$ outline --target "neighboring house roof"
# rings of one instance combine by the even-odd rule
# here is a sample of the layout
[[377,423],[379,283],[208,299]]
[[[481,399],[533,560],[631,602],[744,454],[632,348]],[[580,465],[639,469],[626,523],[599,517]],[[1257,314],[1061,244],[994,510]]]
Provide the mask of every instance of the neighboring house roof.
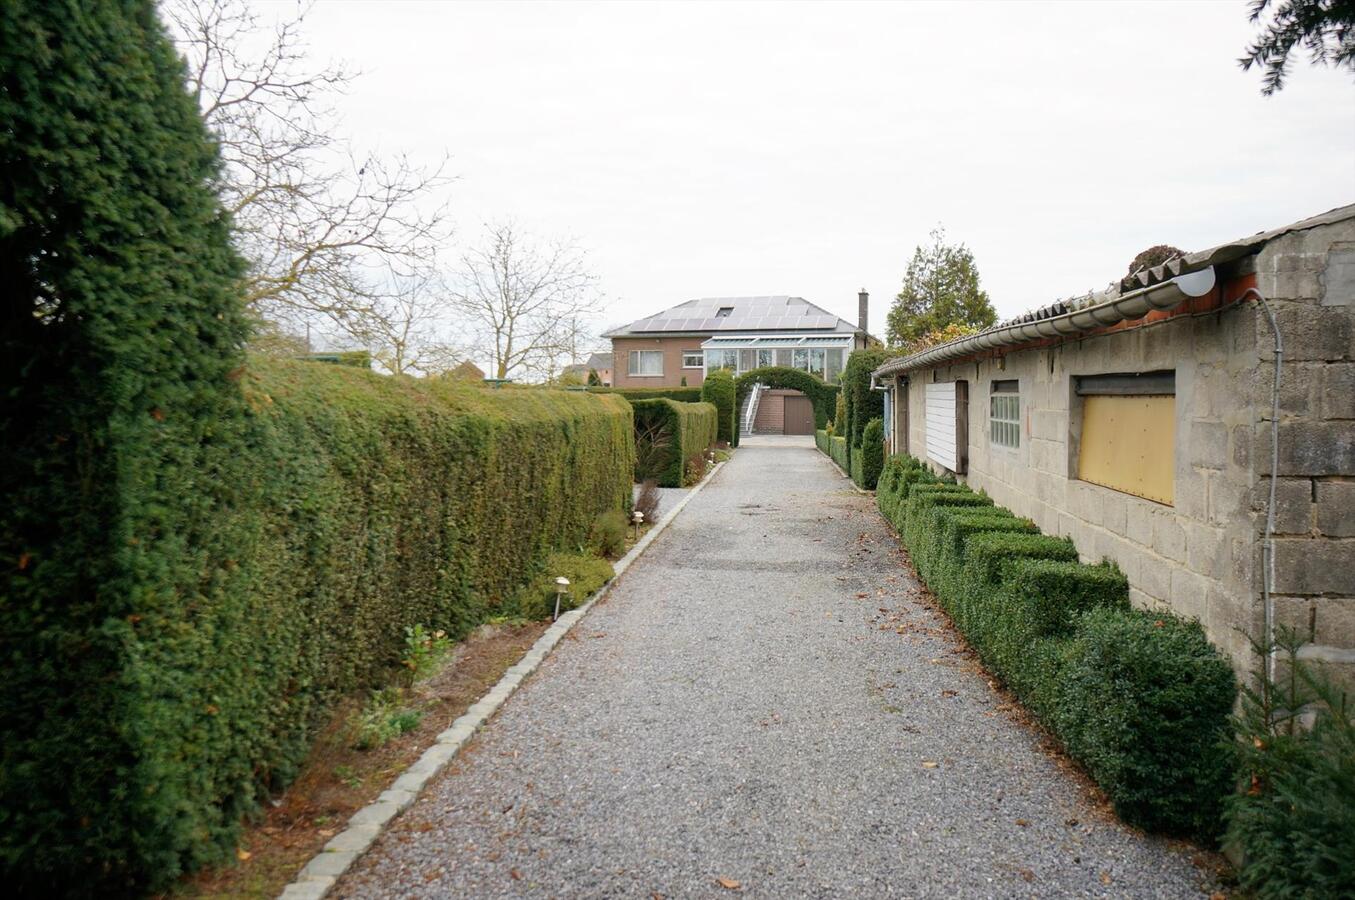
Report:
[[776,296],[710,298],[690,300],[602,335],[609,338],[637,335],[670,334],[711,334],[719,332],[747,333],[777,331],[795,332],[860,333],[857,326],[801,298],[782,295]]
[[585,364],[587,368],[599,371],[611,369],[613,366],[613,353],[608,352],[606,353],[594,352],[590,356]]
[[449,371],[447,375],[453,378],[465,380],[483,380],[485,377],[485,372],[472,362],[468,361],[464,361]]
[[1144,316],[1150,311],[1174,308],[1189,297],[1204,296],[1215,284],[1214,268],[1252,254],[1265,244],[1281,236],[1355,218],[1355,203],[1284,226],[1186,255],[1127,277],[1101,291],[1056,302],[997,323],[984,331],[889,360],[873,373],[877,376],[887,376],[937,365],[982,351],[1044,339],[1085,333]]

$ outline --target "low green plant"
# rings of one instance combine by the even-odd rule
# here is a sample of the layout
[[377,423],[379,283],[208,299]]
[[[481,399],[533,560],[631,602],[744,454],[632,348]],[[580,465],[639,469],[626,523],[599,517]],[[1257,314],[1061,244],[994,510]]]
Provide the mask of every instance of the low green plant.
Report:
[[367,751],[378,748],[392,740],[418,727],[423,717],[422,712],[403,705],[404,692],[397,688],[384,688],[373,691],[369,703],[351,720],[352,744],[355,749]]
[[[537,575],[506,602],[505,609],[512,610],[513,616],[507,621],[538,621],[550,618],[554,610],[557,593],[556,578],[563,576],[571,583],[561,600],[560,611],[564,612],[578,607],[600,589],[613,575],[613,568],[610,562],[591,553],[556,553],[549,556]],[[622,532],[624,546],[624,518]]]
[[626,551],[626,535],[628,524],[625,514],[619,510],[611,510],[600,514],[595,518],[589,538],[589,546],[599,556],[616,559]]
[[1237,850],[1243,861],[1238,873],[1241,886],[1263,900],[1274,898],[1355,897],[1355,702],[1322,670],[1299,657],[1305,639],[1292,629],[1280,626],[1271,645],[1253,641],[1258,658],[1276,657],[1276,674],[1270,677],[1263,668],[1243,691],[1242,710],[1235,720],[1239,740],[1228,743],[1241,778],[1240,789],[1227,798],[1225,844]]
[[335,766],[334,772],[334,776],[349,788],[355,789],[359,787],[363,784],[364,779],[356,774],[355,770],[351,766],[343,765]]
[[410,682],[421,680],[433,672],[451,647],[452,642],[444,630],[429,630],[419,623],[405,628],[405,645],[402,665],[408,670]]

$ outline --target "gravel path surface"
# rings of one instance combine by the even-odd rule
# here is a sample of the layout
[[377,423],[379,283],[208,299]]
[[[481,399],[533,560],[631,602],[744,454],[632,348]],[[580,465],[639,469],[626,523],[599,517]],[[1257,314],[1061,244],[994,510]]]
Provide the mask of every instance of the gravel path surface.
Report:
[[1118,824],[1089,797],[1084,783],[1041,749],[1040,735],[1019,722],[922,598],[871,498],[858,495],[813,449],[761,446],[742,448],[466,749],[334,888],[341,897],[726,897],[736,892],[759,897],[1193,897],[1210,889],[1189,848],[1142,836]]

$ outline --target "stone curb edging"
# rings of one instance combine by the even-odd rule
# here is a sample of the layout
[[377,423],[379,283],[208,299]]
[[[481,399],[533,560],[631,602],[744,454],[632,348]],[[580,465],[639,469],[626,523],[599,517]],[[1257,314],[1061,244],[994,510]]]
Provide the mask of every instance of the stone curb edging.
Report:
[[864,489],[858,486],[851,477],[832,457],[825,454],[816,447],[816,453],[831,465],[843,477],[847,479],[851,488],[860,494],[871,496],[875,495],[875,491]]
[[620,577],[682,510],[715,476],[726,463],[722,462],[715,465],[703,480],[693,487],[628,553],[615,563],[613,576],[583,604],[559,617],[514,666],[510,667],[490,691],[436,737],[436,741],[373,802],[353,813],[346,829],[333,837],[302,869],[280,895],[279,900],[317,900],[325,896],[343,874],[374,842],[388,823],[412,804],[423,787],[444,769],[476,732],[536,669],[559,641],[619,581]]

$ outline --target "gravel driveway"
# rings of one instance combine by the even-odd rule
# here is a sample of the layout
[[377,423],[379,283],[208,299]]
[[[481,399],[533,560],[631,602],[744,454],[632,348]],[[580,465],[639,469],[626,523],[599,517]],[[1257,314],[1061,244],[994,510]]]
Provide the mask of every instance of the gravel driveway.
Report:
[[857,495],[816,450],[775,445],[743,447],[446,771],[336,886],[336,896],[579,897],[912,897],[1196,897],[1210,888],[1187,847],[1145,837],[1118,824],[1090,797],[1084,782],[1041,748],[1041,736],[1018,720],[922,599],[870,497]]

